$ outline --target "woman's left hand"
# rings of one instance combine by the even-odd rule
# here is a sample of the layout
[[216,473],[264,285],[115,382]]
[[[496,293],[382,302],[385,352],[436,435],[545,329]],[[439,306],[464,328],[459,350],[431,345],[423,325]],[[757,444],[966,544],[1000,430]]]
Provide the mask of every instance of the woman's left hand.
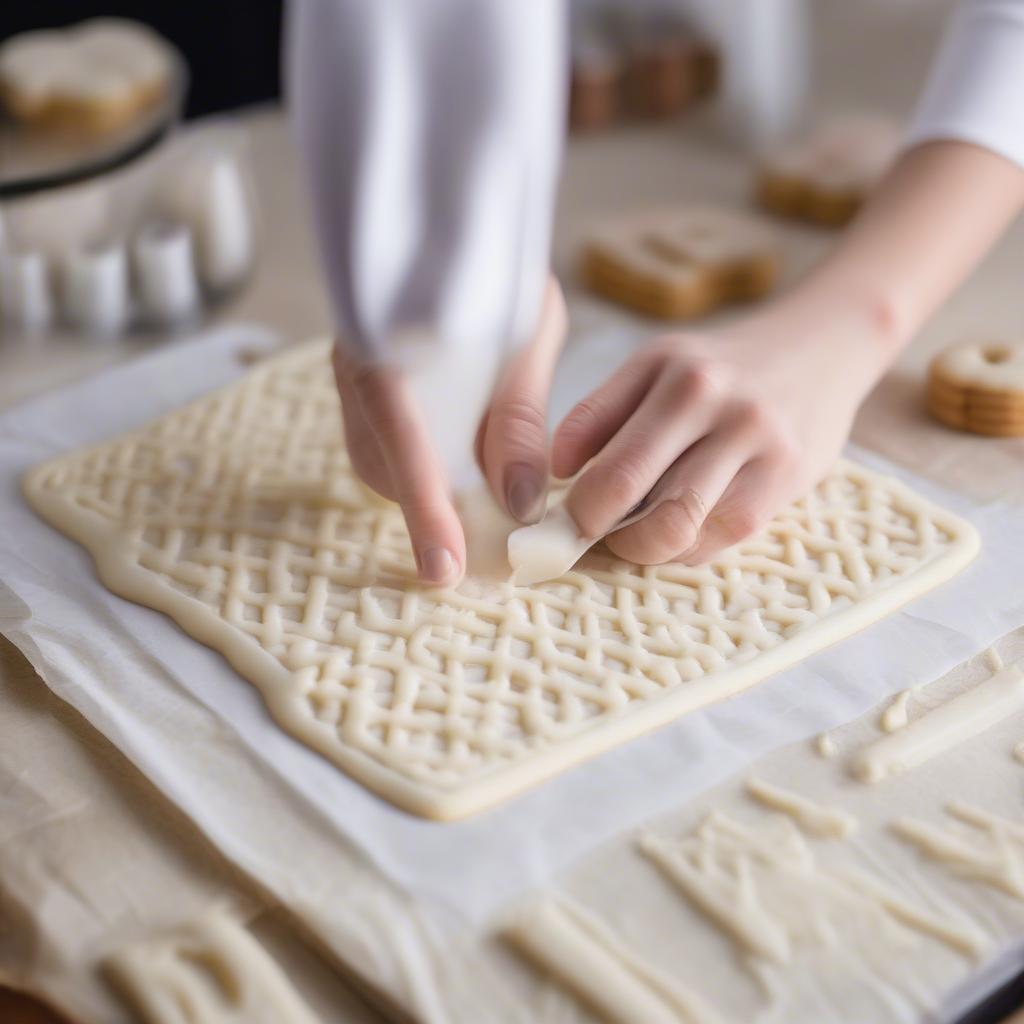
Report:
[[645,565],[675,560],[697,565],[760,528],[776,511],[811,488],[830,469],[848,435],[855,412],[884,367],[886,349],[868,337],[874,325],[784,310],[763,312],[719,333],[671,333],[654,339],[568,414],[555,433],[551,459],[556,476],[569,477],[583,470],[567,496],[567,506],[583,537],[601,537],[640,505],[650,509],[640,520],[607,536],[608,548],[624,559]]

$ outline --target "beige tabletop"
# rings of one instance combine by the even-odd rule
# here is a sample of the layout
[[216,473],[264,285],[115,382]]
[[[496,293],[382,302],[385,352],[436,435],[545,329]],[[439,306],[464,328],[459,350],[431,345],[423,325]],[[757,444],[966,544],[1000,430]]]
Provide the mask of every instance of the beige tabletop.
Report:
[[[285,966],[325,1022],[381,1020],[290,926],[289,918],[228,865],[203,837],[124,757],[49,690],[15,648],[0,640],[0,795],[14,813],[0,815],[0,908],[15,928],[0,929],[0,981],[33,989],[83,1020],[125,1021],[124,1011],[91,973],[111,922],[138,921],[138,929],[216,898],[228,898],[243,909],[261,940]],[[1021,334],[1024,300],[1019,268],[1024,260],[1024,225],[1016,225],[976,275],[910,349],[863,407],[854,439],[943,483],[980,499],[1024,500],[1024,442],[981,440],[942,429],[927,419],[920,400],[924,368],[931,353],[963,337]],[[621,316],[580,296],[572,283],[572,257],[580,231],[596,217],[644,201],[702,199],[742,202],[749,189],[749,164],[719,140],[709,111],[679,125],[631,128],[571,142],[556,229],[555,267],[568,285],[571,306],[581,330],[593,318]],[[247,321],[267,325],[289,342],[327,331],[330,320],[304,215],[293,152],[282,115],[277,108],[261,108],[239,115],[248,135],[262,225],[261,262],[243,293],[217,310],[210,323]],[[882,6],[834,3],[820,4],[819,98],[824,105],[885,106],[898,114],[908,110],[939,23],[932,9],[910,4],[884,16]],[[59,334],[27,342],[5,336],[0,342],[0,409],[166,342],[137,339],[99,347]],[[74,903],[63,919],[76,921],[74,930],[59,935],[39,928],[28,893],[37,892],[48,871],[54,875],[53,897]],[[794,228],[786,230],[792,258],[788,273],[795,276],[831,242],[828,234]],[[888,60],[875,59],[868,75],[857,42],[867,38],[872,21],[882,25]],[[109,871],[109,857],[116,848],[119,871]]]
[[[122,930],[125,916],[138,918],[140,936],[149,922],[172,921],[224,897],[241,909],[261,942],[271,950],[324,1022],[370,1022],[382,1019],[339,973],[297,936],[286,915],[272,907],[212,849],[199,832],[122,755],[49,690],[18,651],[0,637],[0,786],[6,808],[0,819],[0,917],[14,922],[14,928],[0,927],[0,983],[36,992],[77,1021],[111,1024],[132,1019],[93,972],[107,933]],[[288,342],[326,331],[329,318],[306,225],[286,125],[279,108],[247,111],[237,119],[246,129],[261,224],[261,257],[254,275],[241,293],[216,310],[201,327],[227,322],[249,322],[270,326]],[[95,344],[60,331],[51,335],[26,339],[6,335],[0,338],[0,409],[174,341],[150,337]],[[36,920],[28,895],[46,890],[56,899],[81,900],[72,913],[74,934],[54,934]]]

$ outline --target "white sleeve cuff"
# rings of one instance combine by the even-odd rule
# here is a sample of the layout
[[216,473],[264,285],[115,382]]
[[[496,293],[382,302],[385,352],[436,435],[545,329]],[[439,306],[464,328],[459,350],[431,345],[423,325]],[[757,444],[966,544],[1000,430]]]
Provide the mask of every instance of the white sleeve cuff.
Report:
[[907,136],[907,146],[942,139],[962,140],[987,148],[1024,167],[1024,0],[961,0],[952,18]]

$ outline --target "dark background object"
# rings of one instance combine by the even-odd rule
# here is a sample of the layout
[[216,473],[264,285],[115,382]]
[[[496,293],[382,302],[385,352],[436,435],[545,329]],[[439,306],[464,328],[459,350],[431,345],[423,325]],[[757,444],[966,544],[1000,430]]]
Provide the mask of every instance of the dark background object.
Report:
[[1010,1020],[1011,1016],[1024,1005],[1024,970],[1009,980],[981,1003],[958,1020],[956,1024],[997,1024],[1001,1022],[1012,1024],[1018,1019]]
[[103,4],[88,0],[40,0],[28,3],[0,0],[0,41],[18,33],[34,29],[62,27],[96,16],[126,17],[146,23],[171,41],[186,58],[190,71],[190,86],[185,113],[190,118],[280,96],[280,43],[283,0],[165,0],[147,3],[142,0],[114,0]]
[[9,989],[0,987],[0,1020],[7,1024],[72,1024],[32,998]]

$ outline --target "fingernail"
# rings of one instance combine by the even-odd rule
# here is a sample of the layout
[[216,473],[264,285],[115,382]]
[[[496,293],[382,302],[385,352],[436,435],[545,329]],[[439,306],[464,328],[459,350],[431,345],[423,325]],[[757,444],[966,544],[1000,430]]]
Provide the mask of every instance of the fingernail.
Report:
[[420,575],[427,581],[440,584],[446,582],[453,576],[456,564],[453,556],[448,550],[442,547],[430,547],[421,552],[419,560]]
[[623,522],[633,517],[638,515],[646,509],[652,502],[652,496],[649,492],[648,494],[627,511],[625,515],[620,518],[619,522]]
[[514,463],[507,466],[504,475],[504,490],[507,509],[514,518],[523,523],[533,523],[540,519],[543,511],[543,482],[540,475],[534,467],[523,463]]

